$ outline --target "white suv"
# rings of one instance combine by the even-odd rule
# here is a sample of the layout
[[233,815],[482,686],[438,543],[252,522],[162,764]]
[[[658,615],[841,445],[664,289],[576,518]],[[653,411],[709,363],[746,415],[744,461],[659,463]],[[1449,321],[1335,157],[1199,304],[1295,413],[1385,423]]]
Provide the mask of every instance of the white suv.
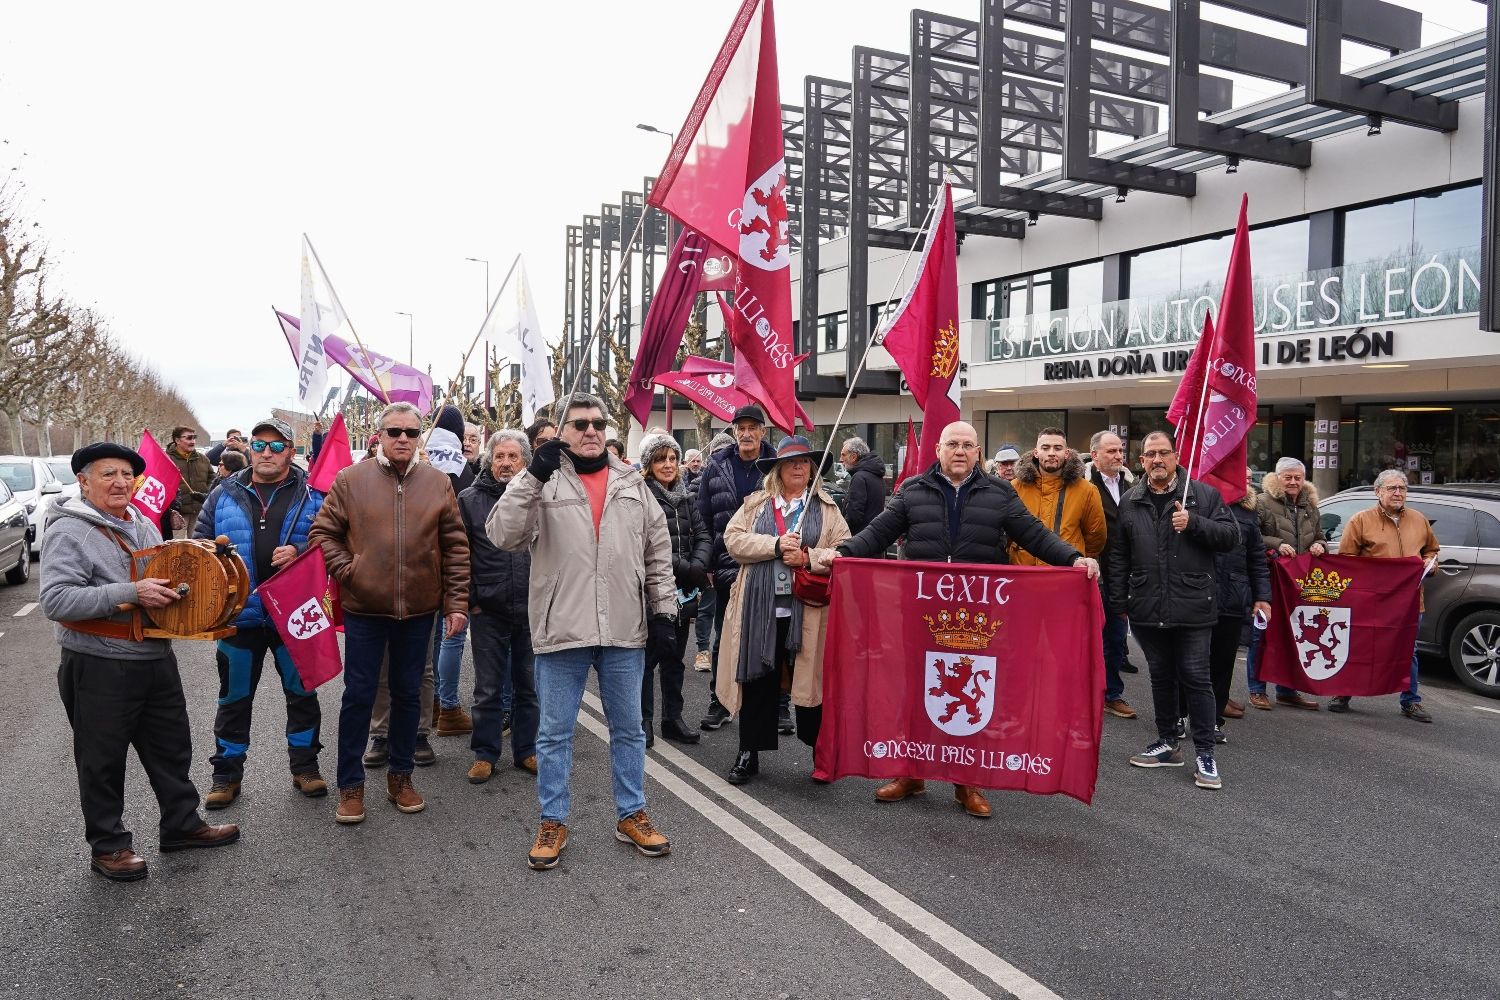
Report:
[[9,455],[0,457],[0,478],[25,507],[31,531],[31,552],[33,556],[40,556],[46,515],[54,498],[64,492],[64,484],[58,480],[44,458]]

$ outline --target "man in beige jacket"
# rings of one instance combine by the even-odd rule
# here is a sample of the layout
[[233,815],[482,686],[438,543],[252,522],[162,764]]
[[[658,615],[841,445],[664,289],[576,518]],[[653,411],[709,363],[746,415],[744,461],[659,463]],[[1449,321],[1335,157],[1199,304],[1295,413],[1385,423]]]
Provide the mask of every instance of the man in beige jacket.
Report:
[[568,398],[560,410],[559,437],[538,446],[526,472],[515,477],[486,520],[486,534],[499,549],[531,551],[529,612],[540,714],[536,750],[541,826],[528,858],[532,869],[554,868],[567,842],[573,734],[589,669],[595,668],[610,733],[610,755],[617,820],[616,837],[654,858],[670,851],[669,840],[655,829],[645,811],[644,784],[645,741],[640,699],[647,641],[665,658],[675,652],[677,604],[666,518],[640,473],[605,451],[607,421],[601,401],[581,392]]

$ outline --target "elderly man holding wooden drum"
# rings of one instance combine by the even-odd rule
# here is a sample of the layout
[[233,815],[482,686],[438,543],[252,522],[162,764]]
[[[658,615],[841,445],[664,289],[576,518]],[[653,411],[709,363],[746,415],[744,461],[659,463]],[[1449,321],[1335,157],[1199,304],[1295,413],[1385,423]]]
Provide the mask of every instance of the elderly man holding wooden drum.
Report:
[[199,795],[189,776],[192,748],[185,698],[170,639],[146,636],[140,610],[165,608],[183,597],[166,579],[143,574],[144,560],[134,554],[163,543],[158,528],[130,506],[136,479],[146,467],[138,452],[114,443],[96,443],[74,452],[71,465],[82,489],[79,499],[59,498],[49,513],[42,552],[40,603],[63,650],[57,683],[74,735],[74,753],[92,869],[113,881],[134,881],[148,875],[147,862],[134,852],[132,836],[122,823],[127,749],[133,745],[156,794],[161,814],[159,847],[163,851],[220,846],[240,839],[237,825],[208,825],[198,812]]

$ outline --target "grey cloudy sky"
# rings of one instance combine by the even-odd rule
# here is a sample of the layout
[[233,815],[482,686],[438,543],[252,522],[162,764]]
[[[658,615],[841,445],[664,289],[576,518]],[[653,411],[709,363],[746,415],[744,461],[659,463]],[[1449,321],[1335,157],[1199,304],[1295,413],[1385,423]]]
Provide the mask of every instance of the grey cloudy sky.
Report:
[[[408,353],[407,312],[414,313],[416,363],[446,381],[484,317],[484,268],[463,258],[489,258],[495,285],[514,254],[524,252],[546,335],[556,341],[562,310],[564,228],[658,170],[667,139],[635,130],[637,121],[677,129],[736,7],[734,0],[518,3],[266,2],[249,5],[80,3],[6,3],[0,55],[0,173],[24,181],[23,207],[45,230],[56,257],[55,286],[107,315],[116,334],[182,390],[215,437],[295,398],[295,368],[269,312],[272,304],[297,312],[299,235],[308,232],[365,344],[404,361]],[[799,101],[804,74],[849,77],[849,49],[855,43],[906,51],[911,0],[778,0],[777,13],[783,99]],[[1484,6],[1467,0],[1405,0],[1429,17],[1428,41],[1482,26]],[[938,0],[924,8],[976,18],[979,0]]]

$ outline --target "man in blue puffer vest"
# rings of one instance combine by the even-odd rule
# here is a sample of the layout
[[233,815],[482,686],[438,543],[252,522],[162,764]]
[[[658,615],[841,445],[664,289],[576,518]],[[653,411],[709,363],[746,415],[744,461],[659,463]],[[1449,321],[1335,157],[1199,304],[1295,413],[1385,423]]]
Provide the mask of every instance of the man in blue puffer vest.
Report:
[[327,784],[319,773],[318,762],[321,711],[316,693],[306,691],[279,634],[265,613],[256,587],[306,549],[309,530],[324,501],[324,494],[308,488],[306,473],[293,465],[294,439],[290,426],[273,416],[255,425],[250,444],[251,467],[222,481],[207,497],[197,520],[192,537],[206,540],[225,534],[236,547],[248,570],[252,592],[243,610],[233,622],[238,633],[215,644],[220,686],[216,719],[212,786],[203,803],[207,809],[224,809],[239,796],[250,736],[252,707],[266,652],[271,652],[287,699],[286,737],[294,788],[310,798],[327,795]]

